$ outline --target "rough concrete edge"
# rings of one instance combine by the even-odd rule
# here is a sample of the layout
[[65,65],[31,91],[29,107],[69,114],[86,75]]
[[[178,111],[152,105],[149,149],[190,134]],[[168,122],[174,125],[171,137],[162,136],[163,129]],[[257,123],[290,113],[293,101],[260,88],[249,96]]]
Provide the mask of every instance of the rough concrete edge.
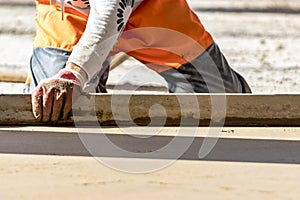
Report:
[[[98,120],[104,125],[115,125],[117,124],[127,126],[138,124],[144,126],[149,124],[151,118],[148,115],[148,108],[154,104],[164,102],[165,109],[169,111],[168,118],[157,116],[151,119],[159,121],[166,120],[166,126],[188,126],[197,124],[205,126],[209,125],[211,116],[210,101],[211,95],[197,95],[198,101],[200,106],[201,114],[201,118],[193,117],[189,111],[187,115],[182,116],[179,104],[178,106],[177,96],[173,94],[155,95],[131,95],[130,115],[133,120],[124,118],[121,110],[114,114],[112,113],[111,104],[111,99],[112,95],[104,94],[100,95],[91,95],[96,103],[95,107]],[[227,107],[227,116],[225,122],[225,126],[300,126],[300,95],[225,95],[229,100]],[[30,95],[8,95],[2,94],[0,97],[0,124],[5,125],[9,124],[14,125],[24,124],[29,125],[42,125],[33,118],[31,107],[31,100]],[[76,118],[77,122],[88,125],[95,120],[95,114],[94,107],[84,106],[80,106],[80,112],[81,116]],[[114,95],[118,100],[117,105],[128,97],[128,95]],[[73,125],[73,120],[62,121],[57,125]],[[181,98],[189,99],[191,95],[183,94]],[[180,124],[182,119],[187,119],[188,124]],[[273,106],[269,103],[276,102]],[[285,109],[280,110],[281,106]],[[119,106],[125,106],[120,104]],[[263,113],[262,115],[258,113]]]

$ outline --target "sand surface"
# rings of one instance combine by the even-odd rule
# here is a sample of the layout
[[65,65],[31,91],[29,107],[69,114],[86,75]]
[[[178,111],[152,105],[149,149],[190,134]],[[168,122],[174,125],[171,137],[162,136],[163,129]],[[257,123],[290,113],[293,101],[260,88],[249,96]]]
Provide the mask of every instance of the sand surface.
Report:
[[299,195],[299,185],[300,167],[296,165],[264,164],[242,163],[215,162],[193,161],[179,161],[170,167],[161,171],[149,174],[135,175],[117,172],[102,165],[92,158],[78,157],[41,156],[33,155],[1,155],[0,160],[1,185],[0,190],[2,199],[125,199],[198,199],[264,199],[269,200],[294,199],[298,199]]
[[[12,145],[18,143],[14,140],[5,140],[5,131],[11,135],[15,134],[24,140],[19,142],[20,149],[35,149],[36,155],[27,153],[23,150],[23,153],[0,154],[0,165],[1,183],[0,187],[1,199],[126,199],[209,199],[264,199],[268,200],[297,199],[300,194],[299,190],[300,166],[292,163],[300,162],[299,156],[293,160],[292,152],[289,153],[288,148],[284,150],[279,147],[274,151],[269,151],[270,155],[279,157],[286,154],[290,156],[289,163],[284,164],[285,158],[282,158],[282,164],[277,158],[278,163],[269,162],[265,156],[265,162],[249,162],[243,161],[243,154],[245,158],[251,156],[247,151],[254,147],[240,144],[240,147],[229,145],[223,150],[224,155],[229,154],[230,149],[238,151],[235,155],[240,155],[240,161],[221,161],[217,159],[211,161],[205,160],[180,160],[165,168],[149,173],[134,174],[117,171],[91,157],[68,154],[64,156],[47,155],[42,149],[62,151],[62,146],[68,142],[77,129],[46,127],[17,127],[12,129],[3,127],[0,134],[1,140]],[[299,128],[231,128],[223,128],[221,139],[241,139],[246,144],[249,140],[254,140],[254,146],[263,140],[261,153],[268,152],[270,147],[268,139],[272,139],[281,142],[288,142],[299,141]],[[117,163],[122,162],[128,164],[137,163],[137,159],[116,158],[110,160]],[[174,136],[178,128],[164,128],[160,134]],[[138,158],[138,160],[151,166],[162,160]],[[118,135],[122,134],[118,128],[105,128],[104,132]],[[28,131],[35,131],[35,137],[30,138]],[[34,138],[38,141],[43,141],[44,144],[34,144]],[[54,134],[63,134],[62,138],[50,136]],[[259,151],[251,157],[260,158]],[[200,128],[200,135],[206,128]],[[72,146],[64,146],[65,150]]]

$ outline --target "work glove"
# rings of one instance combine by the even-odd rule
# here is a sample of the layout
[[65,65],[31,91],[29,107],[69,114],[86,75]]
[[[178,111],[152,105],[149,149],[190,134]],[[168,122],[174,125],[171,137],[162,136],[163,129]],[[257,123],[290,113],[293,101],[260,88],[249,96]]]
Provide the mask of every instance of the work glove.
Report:
[[60,119],[67,120],[72,109],[72,99],[78,97],[81,93],[82,89],[82,81],[79,75],[75,71],[68,69],[62,69],[59,73],[52,77],[48,79],[43,80],[34,90],[31,95],[32,97],[32,104],[33,114],[35,118],[39,121],[46,122],[50,121],[56,123]]

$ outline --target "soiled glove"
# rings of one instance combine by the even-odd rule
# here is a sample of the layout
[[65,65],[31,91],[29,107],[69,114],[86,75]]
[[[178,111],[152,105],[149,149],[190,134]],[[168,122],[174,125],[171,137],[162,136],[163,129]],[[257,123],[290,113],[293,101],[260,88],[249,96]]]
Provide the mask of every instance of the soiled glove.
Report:
[[67,69],[62,69],[59,73],[52,77],[41,82],[35,89],[31,94],[32,98],[32,104],[33,114],[36,119],[43,122],[47,122],[51,121],[55,123],[60,119],[66,120],[68,118],[69,114],[72,109],[72,99],[79,95],[81,92],[81,81],[72,71]]

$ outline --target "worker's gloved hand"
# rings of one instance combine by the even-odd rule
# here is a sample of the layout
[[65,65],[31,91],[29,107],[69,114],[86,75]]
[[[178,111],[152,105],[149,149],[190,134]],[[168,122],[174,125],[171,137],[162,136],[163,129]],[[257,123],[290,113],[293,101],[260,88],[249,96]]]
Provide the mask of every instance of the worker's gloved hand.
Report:
[[62,69],[59,73],[52,77],[41,82],[35,89],[32,93],[32,104],[33,114],[36,119],[43,122],[47,122],[51,121],[55,123],[60,119],[66,120],[68,118],[69,114],[72,109],[72,99],[81,94],[81,83],[79,78],[77,78],[72,70]]

